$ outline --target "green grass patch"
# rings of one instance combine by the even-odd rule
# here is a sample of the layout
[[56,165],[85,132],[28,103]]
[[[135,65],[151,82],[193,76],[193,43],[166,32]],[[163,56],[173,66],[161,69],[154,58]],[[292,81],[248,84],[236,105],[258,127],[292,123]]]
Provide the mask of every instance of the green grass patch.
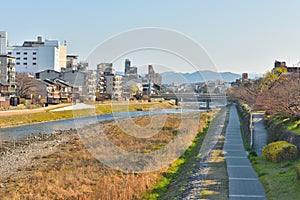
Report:
[[300,134],[300,120],[298,119],[292,119],[288,117],[279,115],[272,117],[271,121],[275,124],[281,124],[284,128],[284,129],[288,130],[297,134]]
[[286,129],[292,132],[296,133],[300,135],[300,120],[295,120],[297,121],[289,121],[286,125]]
[[284,161],[280,163],[273,163],[267,160],[263,157],[256,157],[251,160],[253,165],[258,174],[260,179],[266,190],[267,197],[271,200],[283,199],[287,200],[289,199],[293,200],[295,199],[299,199],[300,195],[300,182],[297,178],[296,171],[296,166],[300,163],[300,159],[295,160],[291,161]]

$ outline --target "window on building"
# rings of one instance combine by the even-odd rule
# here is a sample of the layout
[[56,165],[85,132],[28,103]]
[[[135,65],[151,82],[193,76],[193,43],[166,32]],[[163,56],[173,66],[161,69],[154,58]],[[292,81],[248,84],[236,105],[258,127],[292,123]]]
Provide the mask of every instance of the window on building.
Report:
[[27,60],[27,57],[24,57],[23,60]]
[[20,60],[20,57],[17,57],[16,60]]
[[8,55],[11,55],[12,53],[13,52],[8,52]]
[[27,65],[26,61],[24,64],[23,62],[23,65]]
[[33,63],[33,65],[36,65],[38,63]]
[[33,60],[37,60],[37,58],[35,57],[33,57]]
[[33,52],[33,55],[36,55],[36,52]]
[[22,53],[25,55],[27,55],[27,52]]
[[20,65],[20,62],[17,62],[16,65]]
[[20,52],[16,52],[16,55],[20,55]]

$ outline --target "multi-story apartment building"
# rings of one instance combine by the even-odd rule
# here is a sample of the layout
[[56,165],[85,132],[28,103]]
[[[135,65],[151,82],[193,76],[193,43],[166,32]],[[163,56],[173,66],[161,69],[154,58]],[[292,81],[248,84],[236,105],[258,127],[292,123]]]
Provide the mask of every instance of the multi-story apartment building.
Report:
[[78,56],[76,55],[67,55],[67,61],[66,66],[67,68],[76,69],[78,65]]
[[148,74],[146,74],[145,79],[143,81],[143,93],[149,95],[155,94],[159,94],[162,86],[162,77],[159,73],[155,73],[154,69],[152,65],[148,65]]
[[61,45],[59,40],[48,40],[42,41],[42,37],[38,36],[37,41],[25,41],[22,46],[17,46],[7,47],[7,52],[8,54],[16,57],[16,72],[35,74],[37,72],[49,69],[54,70],[60,72],[62,68],[66,68],[67,60],[67,45]]
[[77,70],[68,69],[62,72],[61,73],[61,79],[62,79],[70,83],[73,87],[73,98],[74,100],[79,99],[83,100],[94,101],[96,96],[96,71],[91,70],[87,70],[83,71]]
[[7,32],[3,31],[0,31],[0,55],[5,55],[7,52],[6,53],[7,49],[8,42],[7,37]]
[[101,79],[101,74],[103,74],[104,78],[105,89],[105,93],[109,95],[113,99],[119,99],[121,98],[122,90],[122,77],[121,75],[117,75],[114,68],[112,63],[102,63],[97,65],[97,73],[99,78]]
[[16,90],[15,73],[15,57],[7,55],[0,55],[0,96],[6,96],[15,95]]

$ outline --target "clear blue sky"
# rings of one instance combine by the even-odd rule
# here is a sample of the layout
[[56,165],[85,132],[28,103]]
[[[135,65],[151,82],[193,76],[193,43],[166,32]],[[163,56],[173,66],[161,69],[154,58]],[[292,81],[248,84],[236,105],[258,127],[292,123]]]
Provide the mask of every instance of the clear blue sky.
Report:
[[53,0],[41,1],[33,0],[17,1],[2,1],[0,5],[1,13],[0,29],[8,32],[9,41],[11,45],[20,44],[25,40],[34,40],[38,34],[51,39],[67,40],[69,53],[80,55],[80,59],[85,59],[93,48],[100,43],[113,35],[132,29],[144,27],[159,27],[176,30],[192,38],[200,44],[207,52],[216,65],[219,71],[262,73],[271,68],[275,59],[284,60],[291,65],[300,61],[300,1],[296,0],[281,1],[277,0],[191,0],[184,1],[180,0],[133,0],[87,1]]

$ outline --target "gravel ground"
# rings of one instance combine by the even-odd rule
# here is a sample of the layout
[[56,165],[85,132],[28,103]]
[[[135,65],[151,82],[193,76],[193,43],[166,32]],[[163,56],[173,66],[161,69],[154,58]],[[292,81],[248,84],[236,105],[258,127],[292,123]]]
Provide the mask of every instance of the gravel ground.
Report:
[[18,141],[14,141],[4,142],[0,143],[0,181],[1,183],[0,188],[4,186],[6,181],[11,177],[17,177],[21,178],[26,175],[27,172],[30,172],[30,168],[40,159],[35,159],[36,157],[48,155],[58,150],[57,146],[63,142],[69,140],[77,135],[76,130],[70,130],[68,131],[61,131],[49,134],[41,134],[34,136],[29,137],[24,140]]
[[189,200],[194,199],[196,200],[201,199],[201,193],[204,187],[204,183],[206,179],[207,174],[209,170],[210,166],[211,155],[214,148],[218,141],[218,139],[222,132],[226,117],[226,112],[224,111],[213,120],[207,132],[204,140],[198,155],[196,159],[193,160],[187,168],[183,170],[183,173],[178,176],[169,186],[167,193],[161,199],[180,199]]

